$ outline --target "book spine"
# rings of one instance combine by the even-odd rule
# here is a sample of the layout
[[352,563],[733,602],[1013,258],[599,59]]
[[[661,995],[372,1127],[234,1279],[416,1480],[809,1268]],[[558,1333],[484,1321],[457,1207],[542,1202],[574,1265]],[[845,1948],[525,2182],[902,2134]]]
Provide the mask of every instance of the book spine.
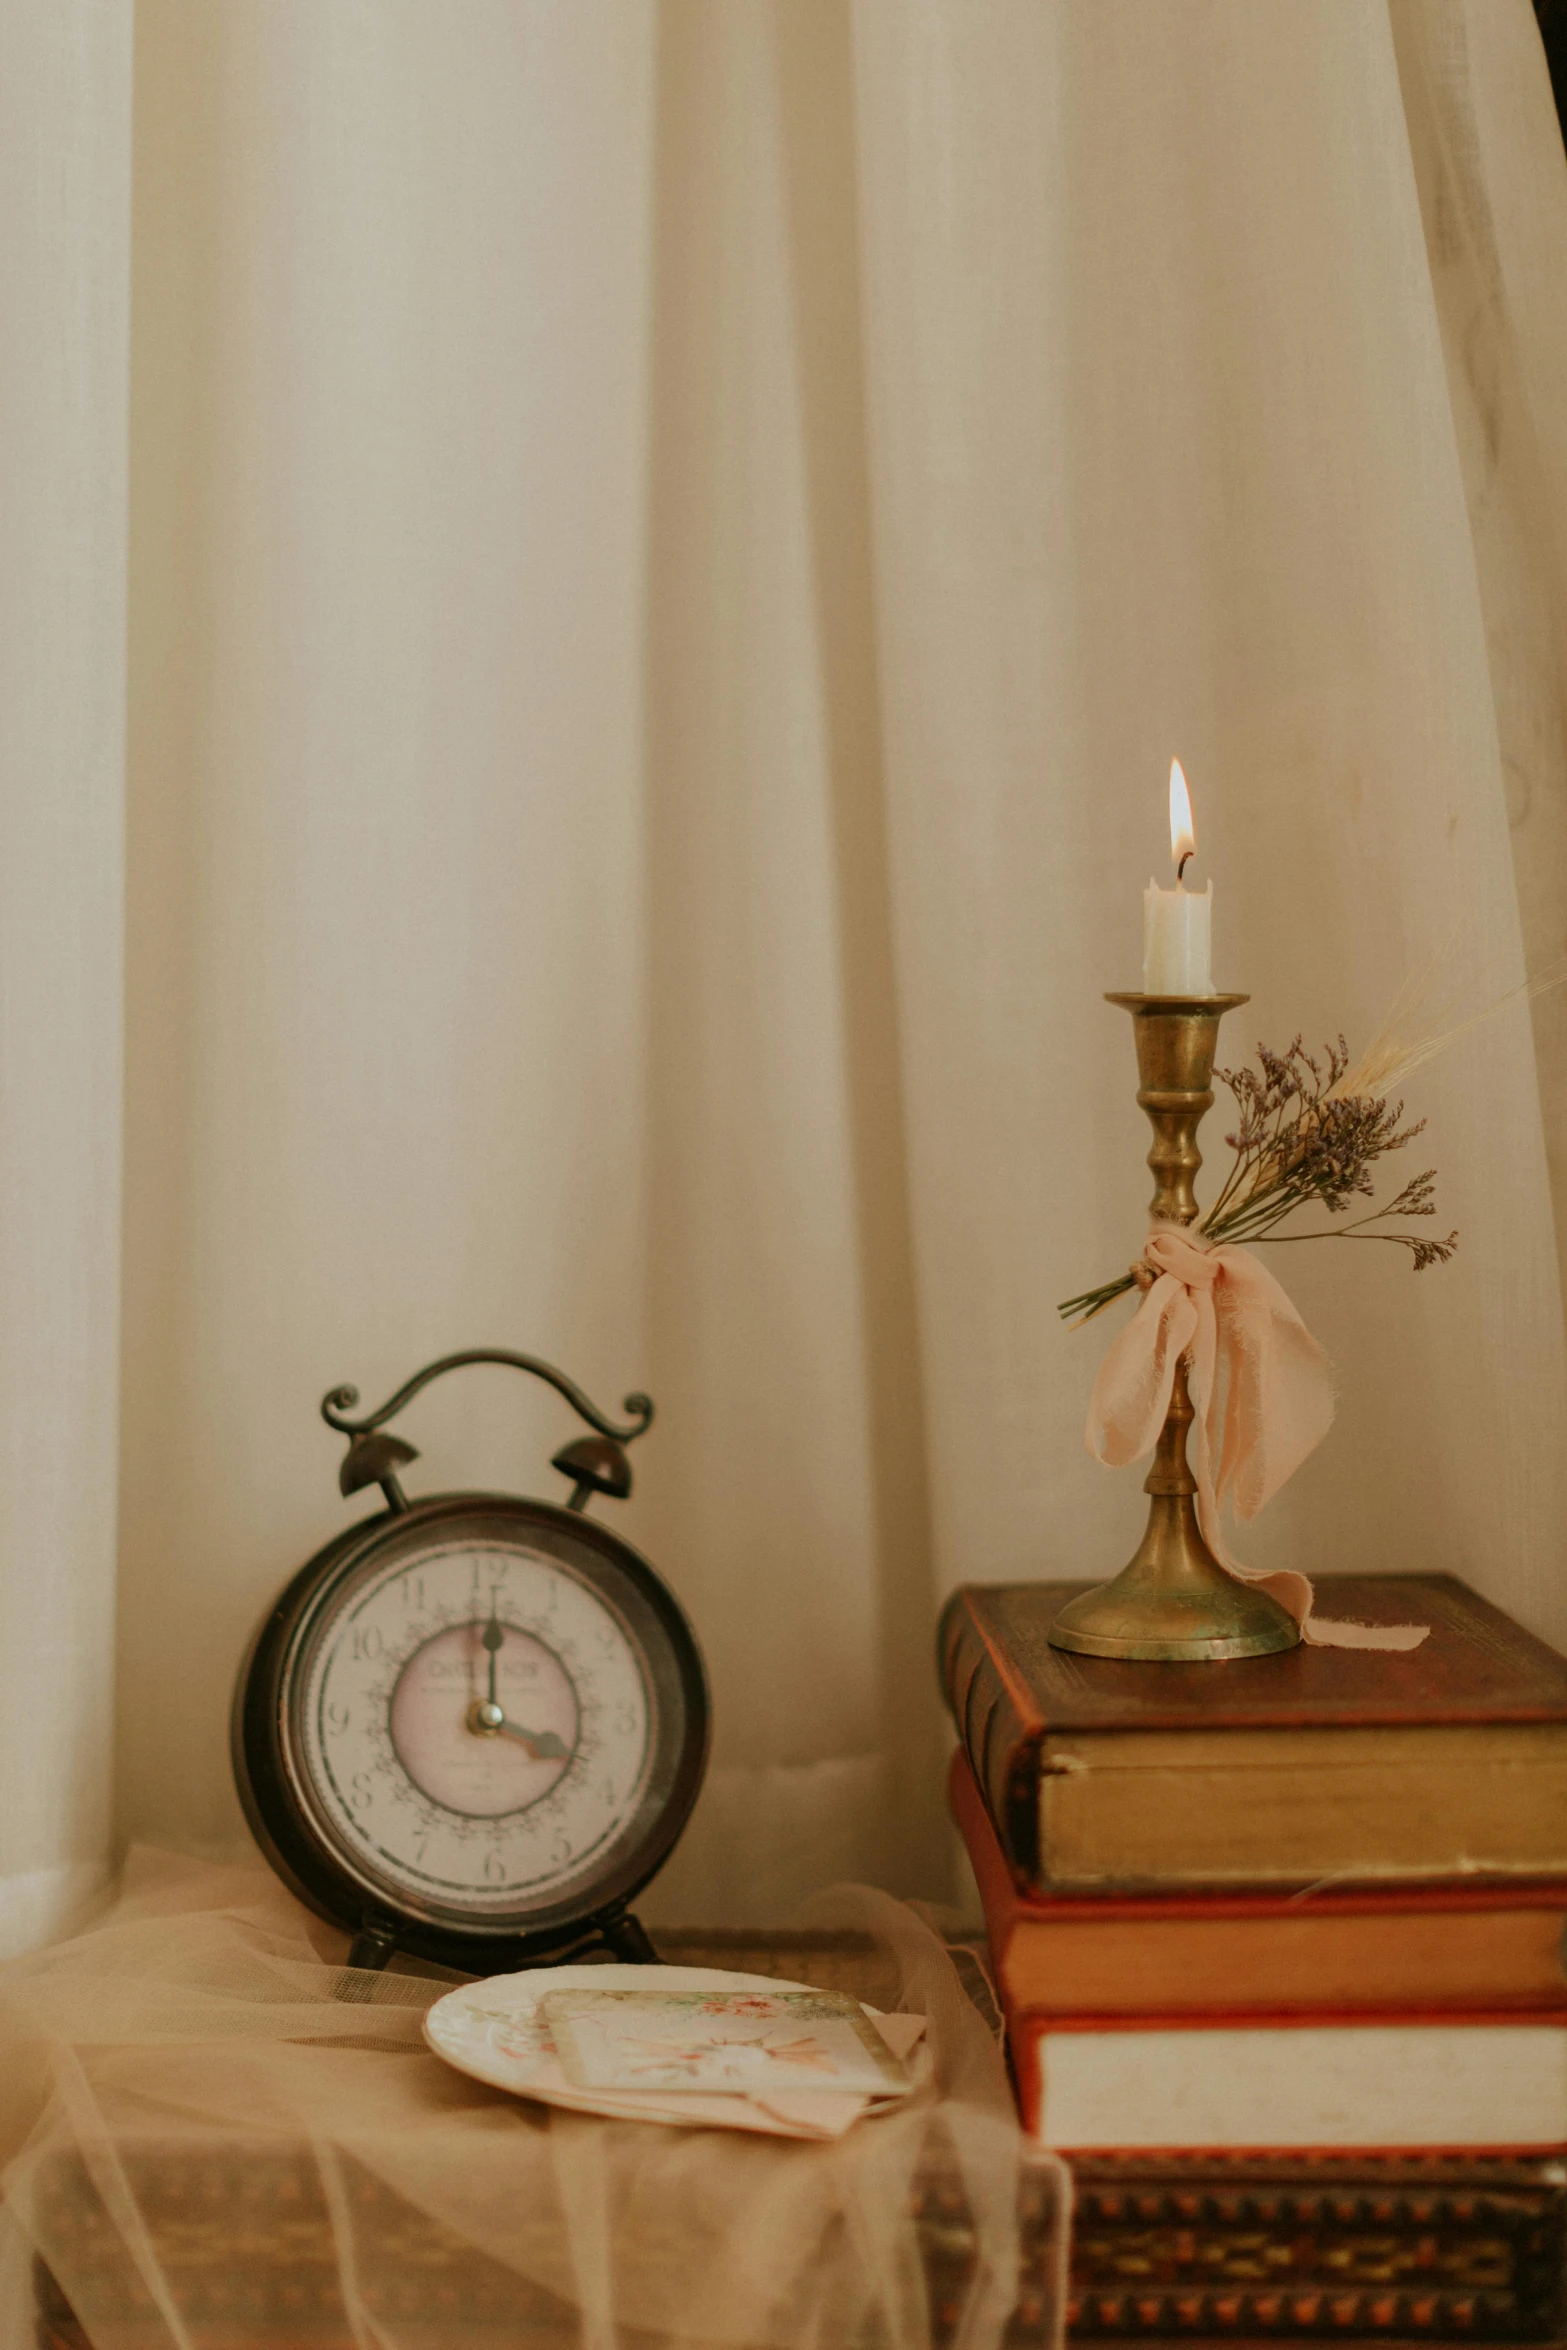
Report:
[[1027,1897],[1020,1895],[1009,1872],[969,1760],[961,1747],[952,1755],[948,1776],[948,1807],[965,1846],[979,1894],[985,1926],[990,1976],[1005,2025],[1013,2013],[1031,2012],[1027,2001],[1018,1997],[1013,1978],[1012,1943],[1020,1917],[1026,1913]]
[[1043,2143],[1043,2061],[1041,2045],[1047,2034],[1049,2019],[1012,2008],[1002,1996],[1006,2052],[1021,2123],[1025,2134],[1037,2143]]
[[1037,1885],[1040,1879],[1039,1794],[1043,1736],[1042,1725],[1026,1716],[964,1590],[957,1591],[944,1609],[938,1630],[938,1658],[942,1690],[976,1781],[981,1789],[1008,1867],[1020,1889]]

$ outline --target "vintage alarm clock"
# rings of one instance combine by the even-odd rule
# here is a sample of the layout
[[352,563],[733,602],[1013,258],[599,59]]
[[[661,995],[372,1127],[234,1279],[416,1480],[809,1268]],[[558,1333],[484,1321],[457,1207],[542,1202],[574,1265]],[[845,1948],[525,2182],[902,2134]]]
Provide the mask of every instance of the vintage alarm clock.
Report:
[[[626,1446],[650,1426],[654,1405],[641,1393],[623,1399],[630,1425],[613,1423],[561,1371],[530,1355],[476,1348],[427,1365],[375,1412],[352,1419],[359,1391],[340,1386],[322,1400],[322,1417],[350,1440],[338,1481],[345,1496],[378,1483],[388,1506],[341,1533],[299,1571],[259,1627],[238,1676],[232,1722],[234,1773],[250,1826],[274,1868],[314,1911],[351,1931],[351,1965],[383,1966],[395,1949],[469,1973],[501,1972],[598,1950],[623,1960],[653,1960],[653,1947],[627,1905],[669,1855],[691,1811],[706,1765],[709,1712],[704,1668],[690,1625],[659,1575],[632,1547],[583,1514],[595,1492],[623,1499],[632,1489]],[[575,1488],[564,1506],[502,1494],[446,1493],[409,1501],[397,1473],[418,1454],[386,1425],[435,1378],[471,1364],[508,1364],[550,1383],[596,1433],[570,1441],[552,1460]]]

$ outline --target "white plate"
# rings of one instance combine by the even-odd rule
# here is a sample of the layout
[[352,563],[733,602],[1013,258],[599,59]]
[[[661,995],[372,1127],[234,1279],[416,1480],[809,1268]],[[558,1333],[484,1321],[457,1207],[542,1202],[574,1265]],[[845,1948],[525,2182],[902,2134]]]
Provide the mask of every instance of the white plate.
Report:
[[821,2139],[837,2136],[874,2103],[868,2097],[832,2091],[794,2092],[763,2100],[731,2094],[585,2090],[568,2083],[536,2006],[548,1991],[563,1989],[778,1992],[816,1988],[804,1983],[707,1968],[607,1964],[533,1969],[460,1986],[436,2001],[423,2018],[424,2037],[433,2052],[457,2069],[488,2085],[575,2111],[688,2126],[713,2125]]

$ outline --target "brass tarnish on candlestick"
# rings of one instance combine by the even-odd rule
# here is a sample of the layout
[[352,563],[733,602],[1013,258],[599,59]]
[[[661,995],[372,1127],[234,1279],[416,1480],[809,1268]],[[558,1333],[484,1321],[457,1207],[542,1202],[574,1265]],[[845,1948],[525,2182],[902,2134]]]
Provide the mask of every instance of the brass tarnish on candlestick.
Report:
[[[1219,1661],[1272,1653],[1296,1646],[1300,1635],[1295,1619],[1267,1593],[1228,1574],[1215,1560],[1199,1529],[1194,1503],[1197,1484],[1187,1461],[1187,1432],[1193,1418],[1184,1357],[1176,1369],[1170,1407],[1143,1490],[1151,1497],[1147,1527],[1135,1556],[1117,1577],[1071,1600],[1051,1625],[1048,1638],[1057,1648],[1105,1657],[1174,1661]],[[1140,1082],[1137,1098],[1153,1126],[1155,1140],[1147,1158],[1158,1185],[1150,1206],[1153,1218],[1189,1226],[1199,1213],[1192,1182],[1202,1162],[1195,1138],[1200,1120],[1214,1102],[1210,1084],[1220,1016],[1249,1000],[1244,994],[1186,997],[1115,994],[1106,998],[1132,1013]]]

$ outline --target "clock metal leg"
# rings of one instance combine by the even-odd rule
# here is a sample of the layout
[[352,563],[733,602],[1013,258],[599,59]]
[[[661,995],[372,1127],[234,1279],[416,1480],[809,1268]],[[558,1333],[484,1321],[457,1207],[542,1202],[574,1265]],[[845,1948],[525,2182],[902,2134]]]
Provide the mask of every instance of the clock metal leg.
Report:
[[628,1912],[622,1912],[605,1920],[601,1929],[604,1942],[616,1959],[635,1964],[659,1964],[657,1952],[646,1931],[634,1915]]
[[390,1921],[372,1917],[363,1921],[350,1946],[346,1963],[349,1968],[378,1972],[385,1968],[396,1950],[396,1932]]

